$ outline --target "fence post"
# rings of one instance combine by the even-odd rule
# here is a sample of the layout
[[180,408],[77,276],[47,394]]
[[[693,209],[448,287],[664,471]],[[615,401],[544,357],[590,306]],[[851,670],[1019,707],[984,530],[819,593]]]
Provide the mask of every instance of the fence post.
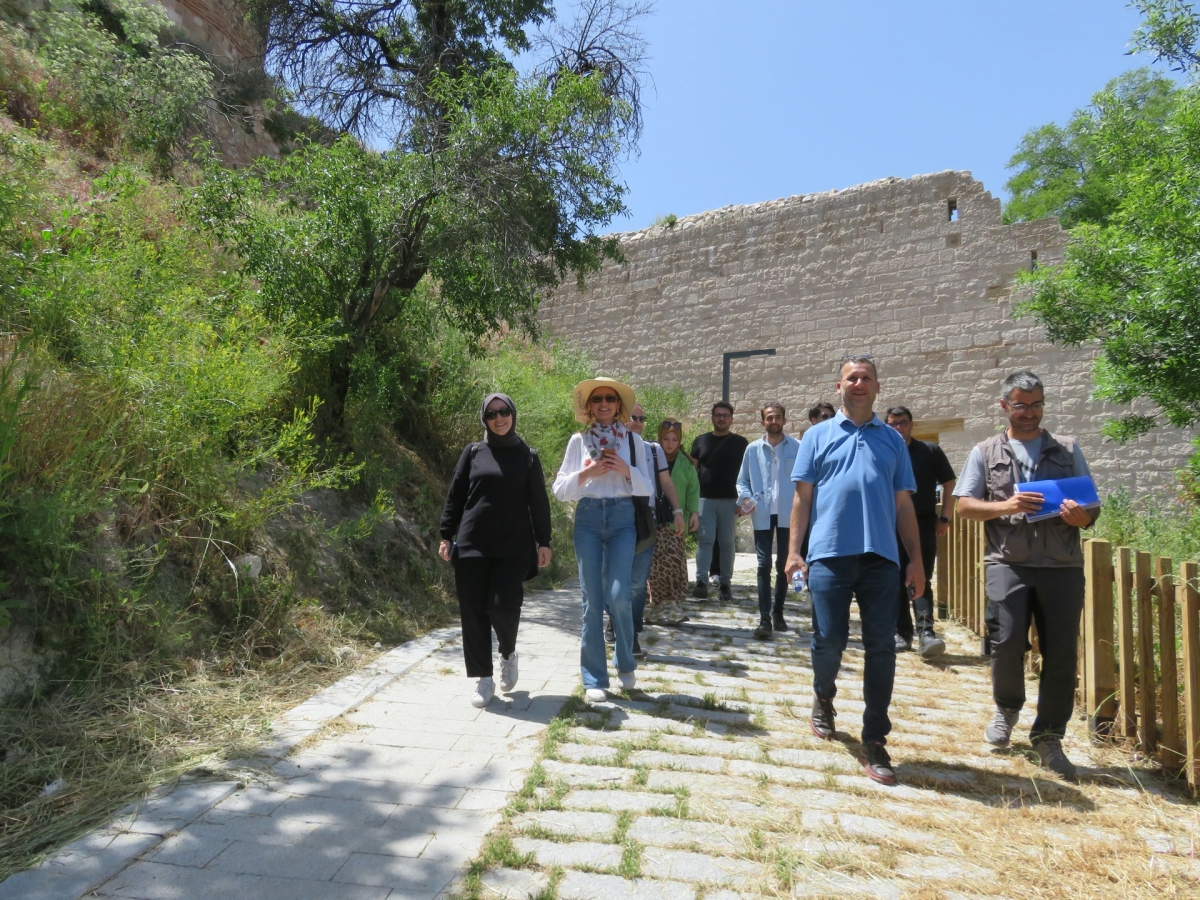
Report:
[[976,631],[981,637],[981,654],[985,656],[990,655],[990,643],[986,623],[986,609],[987,605],[986,584],[986,539],[985,526],[983,522],[976,522],[975,526],[977,563],[975,569],[977,592],[976,617]]
[[1137,636],[1138,656],[1137,667],[1139,683],[1140,743],[1144,756],[1154,754],[1157,739],[1156,725],[1154,641],[1151,558],[1149,552],[1139,551],[1135,558],[1134,584],[1137,606]]
[[1111,737],[1115,714],[1115,677],[1113,623],[1113,574],[1111,544],[1106,540],[1092,539],[1084,544],[1086,588],[1084,609],[1085,635],[1086,707],[1089,718],[1089,730],[1095,740]]
[[[935,593],[934,616],[943,620],[949,618],[948,599],[948,576],[950,532],[937,537],[937,554],[935,564],[936,577],[934,587]],[[952,507],[953,500],[949,498],[942,503],[941,512],[945,516],[945,510]]]
[[1118,612],[1119,689],[1119,708],[1121,720],[1121,734],[1129,739],[1137,736],[1137,714],[1135,696],[1133,617],[1133,571],[1131,550],[1127,547],[1118,547],[1117,552],[1117,570],[1116,579]]
[[1189,785],[1196,790],[1200,776],[1200,671],[1200,592],[1197,588],[1198,568],[1197,561],[1183,562],[1180,567],[1179,600],[1182,611],[1182,629],[1184,692],[1184,722],[1186,737],[1186,774]]
[[953,546],[953,568],[952,573],[953,581],[951,603],[951,617],[956,621],[961,622],[961,614],[963,590],[962,567],[963,545],[963,535],[966,524],[966,520],[956,517],[954,521]]
[[1162,738],[1160,746],[1160,764],[1167,773],[1176,773],[1182,769],[1183,759],[1180,743],[1179,719],[1178,680],[1176,652],[1175,603],[1175,589],[1172,576],[1173,564],[1171,559],[1159,557],[1155,559],[1155,572],[1154,593],[1158,600],[1159,643],[1161,684],[1160,704],[1162,719]]

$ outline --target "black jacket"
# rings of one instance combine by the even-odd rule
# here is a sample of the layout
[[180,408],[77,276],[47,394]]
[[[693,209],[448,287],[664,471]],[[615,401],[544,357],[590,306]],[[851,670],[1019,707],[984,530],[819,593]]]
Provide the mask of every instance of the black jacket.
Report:
[[523,442],[513,447],[493,447],[478,441],[465,448],[455,469],[443,510],[440,532],[444,540],[457,540],[457,554],[462,557],[525,558],[535,554],[538,546],[550,547],[551,541],[551,516],[542,467],[537,452]]

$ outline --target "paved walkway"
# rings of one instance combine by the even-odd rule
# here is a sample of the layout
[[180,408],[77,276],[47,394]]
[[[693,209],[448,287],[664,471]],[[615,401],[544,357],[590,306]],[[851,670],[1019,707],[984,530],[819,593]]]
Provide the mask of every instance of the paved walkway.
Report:
[[[559,900],[642,898],[725,900],[763,896],[840,896],[901,898],[1121,896],[1121,900],[1198,895],[1200,871],[1193,852],[1198,814],[1174,787],[1121,764],[1122,755],[1068,740],[1068,754],[1090,768],[1079,786],[1044,777],[1023,741],[1005,753],[990,753],[980,736],[989,711],[986,669],[972,636],[950,627],[948,656],[931,665],[908,653],[899,660],[891,749],[903,784],[885,789],[864,778],[852,752],[860,718],[861,647],[852,643],[842,672],[837,741],[821,742],[809,733],[808,632],[789,632],[765,643],[748,638],[756,616],[749,559],[739,557],[737,603],[690,602],[691,621],[679,629],[648,627],[644,639],[648,654],[632,697],[589,707],[573,699],[562,724],[546,728],[578,686],[578,593],[559,590],[529,597],[522,623],[520,690],[480,712],[468,704],[472,683],[461,675],[461,650],[455,641],[389,673],[378,670],[311,703],[292,720],[311,724],[350,706],[350,711],[249,783],[194,783],[149,803],[39,868],[0,884],[0,898],[289,898],[555,897]],[[300,724],[278,753],[305,733]],[[792,621],[808,625],[806,609]]]

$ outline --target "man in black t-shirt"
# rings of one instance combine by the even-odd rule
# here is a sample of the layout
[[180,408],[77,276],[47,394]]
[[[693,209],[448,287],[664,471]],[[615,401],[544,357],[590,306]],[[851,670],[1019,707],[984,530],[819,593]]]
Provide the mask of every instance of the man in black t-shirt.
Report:
[[730,581],[734,563],[737,510],[737,479],[748,440],[730,431],[734,410],[728,401],[719,401],[713,405],[711,415],[714,431],[696,437],[690,454],[696,463],[700,487],[698,548],[696,569],[697,579],[693,597],[702,598],[708,597],[708,576],[715,541],[719,541],[720,561],[720,599],[727,602],[732,600]]
[[[916,633],[919,637],[918,651],[922,657],[931,658],[944,652],[946,643],[934,633],[934,615],[932,585],[932,575],[937,549],[937,538],[949,530],[953,504],[945,503],[945,513],[939,517],[937,509],[937,487],[941,486],[943,497],[949,499],[952,495],[956,480],[955,472],[938,443],[912,439],[913,415],[907,407],[897,406],[887,410],[886,423],[902,435],[907,445],[918,488],[912,499],[917,517],[923,563],[927,576],[924,594],[911,598],[912,615],[905,585],[900,585],[901,597],[895,642],[897,653],[911,649],[914,638],[913,613],[916,619]],[[909,562],[901,543],[901,572]]]

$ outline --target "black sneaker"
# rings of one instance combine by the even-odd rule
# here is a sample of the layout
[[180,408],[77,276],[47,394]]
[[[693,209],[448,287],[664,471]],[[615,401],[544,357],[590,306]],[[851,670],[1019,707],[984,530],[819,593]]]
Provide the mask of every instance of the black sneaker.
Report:
[[753,638],[760,640],[766,640],[770,639],[772,633],[772,629],[770,621],[766,619],[762,619],[753,633]]
[[897,781],[896,775],[886,748],[881,743],[862,743],[858,759],[863,763],[865,773],[871,780],[884,785],[895,785]]
[[632,646],[632,653],[635,658],[644,658],[646,654],[642,648],[637,634],[635,633]]
[[773,618],[772,626],[774,631],[779,632],[787,632],[789,628],[782,615],[783,614],[776,614]]
[[907,652],[912,649],[913,638],[909,637],[905,637],[897,633],[895,636],[895,649],[897,653]]
[[708,595],[708,587],[707,583],[698,580],[696,583],[692,593],[693,598],[700,599],[707,599]]
[[732,602],[733,600],[731,585],[727,583],[720,583],[719,596],[720,602],[725,603]]
[[835,718],[836,714],[833,706],[832,699],[824,699],[814,695],[810,726],[813,734],[822,739],[829,740],[833,738],[835,731]]
[[1039,757],[1039,763],[1041,767],[1049,769],[1062,778],[1069,781],[1078,781],[1078,774],[1075,765],[1066,757],[1061,744],[1061,739],[1054,737],[1043,737],[1033,745]]
[[927,659],[936,657],[942,655],[945,651],[946,646],[944,640],[931,633],[922,633],[919,637],[918,648],[918,652],[921,657]]
[[613,623],[610,617],[608,618],[604,632],[604,641],[608,644],[615,644],[615,633]]

